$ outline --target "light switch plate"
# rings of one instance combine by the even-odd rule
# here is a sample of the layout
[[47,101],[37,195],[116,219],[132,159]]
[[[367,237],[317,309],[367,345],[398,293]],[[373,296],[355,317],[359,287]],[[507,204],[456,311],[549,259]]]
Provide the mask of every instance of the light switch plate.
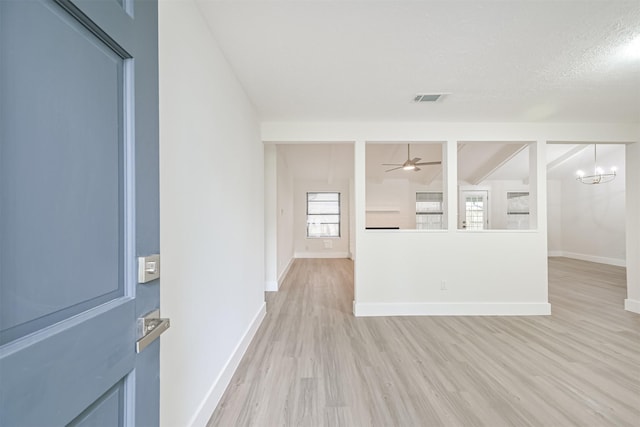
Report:
[[146,283],[159,278],[160,276],[160,255],[158,254],[148,256],[144,257],[138,257],[138,283]]

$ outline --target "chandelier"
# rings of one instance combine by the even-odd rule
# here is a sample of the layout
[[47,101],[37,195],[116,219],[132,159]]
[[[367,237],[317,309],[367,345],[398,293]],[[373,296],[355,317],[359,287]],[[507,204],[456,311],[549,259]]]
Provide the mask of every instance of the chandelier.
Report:
[[584,171],[578,170],[576,174],[577,175],[576,179],[580,182],[584,184],[597,184],[606,183],[611,181],[615,179],[617,170],[615,166],[610,169],[610,172],[606,173],[602,168],[597,165],[597,146],[598,145],[594,144],[594,171],[592,175],[586,175]]

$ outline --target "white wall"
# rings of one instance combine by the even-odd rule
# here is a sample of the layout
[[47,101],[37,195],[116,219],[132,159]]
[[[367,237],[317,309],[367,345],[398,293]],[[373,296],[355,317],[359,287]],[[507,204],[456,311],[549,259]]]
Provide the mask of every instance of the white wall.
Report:
[[562,256],[562,182],[559,180],[550,180],[547,181],[547,207],[548,229],[547,242],[549,256]]
[[277,153],[275,144],[264,144],[264,210],[265,232],[264,243],[265,249],[265,291],[278,291],[278,258],[277,260],[278,249],[277,222],[278,218],[277,195]]
[[355,260],[356,253],[355,252],[355,218],[353,214],[355,210],[354,185],[354,179],[350,177],[349,184],[349,213],[350,211],[349,220],[349,250],[351,259]]
[[277,177],[277,267],[278,286],[282,282],[294,257],[294,201],[293,178],[290,169],[282,152],[278,148],[276,161]]
[[[503,180],[499,181],[493,180],[483,182],[491,187],[489,204],[490,206],[490,229],[507,229],[507,192],[529,192],[529,186],[520,181],[508,180]],[[534,203],[534,201],[530,194],[530,203]]]
[[366,227],[398,227],[401,229],[408,229],[415,228],[415,195],[413,195],[413,208],[411,205],[411,190],[409,181],[401,179],[387,179],[380,182],[368,180],[366,184]]
[[[257,119],[252,106],[225,60],[194,2],[186,1],[161,1],[159,7],[160,77],[160,192],[162,275],[161,308],[163,316],[171,318],[172,326],[161,338],[161,425],[169,427],[206,424],[251,338],[264,316],[264,290],[263,151]],[[238,169],[235,159],[243,159],[243,167]]]
[[625,308],[630,311],[640,314],[640,124],[636,132],[638,142],[626,145],[626,242],[627,264],[627,298],[625,301]]
[[[293,220],[294,232],[294,250],[296,258],[312,258],[335,257],[344,258],[350,256],[349,249],[350,222],[349,215],[349,180],[335,181],[330,184],[325,181],[313,181],[296,179],[294,185],[294,216]],[[341,211],[340,238],[307,238],[306,233],[306,202],[307,192],[340,192],[340,207]],[[325,242],[330,242],[330,249],[325,246]]]
[[460,231],[431,233],[386,233],[367,231],[358,235],[357,288],[356,314],[360,315],[463,314],[543,314],[547,312],[546,261],[544,254],[546,241],[538,232],[464,232]]
[[380,181],[366,180],[366,227],[400,227],[400,229],[416,229],[416,193],[428,191],[442,191],[443,185],[442,181],[435,181],[429,185],[420,184],[404,179],[387,179]]

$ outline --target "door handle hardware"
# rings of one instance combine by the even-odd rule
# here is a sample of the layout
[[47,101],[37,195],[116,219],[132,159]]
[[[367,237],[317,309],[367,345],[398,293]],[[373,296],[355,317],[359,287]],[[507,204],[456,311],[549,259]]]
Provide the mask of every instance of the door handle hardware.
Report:
[[138,319],[137,330],[138,328],[138,339],[136,343],[136,353],[140,353],[145,348],[159,337],[164,332],[170,327],[170,319],[166,318],[160,318],[160,310],[154,310],[143,317]]

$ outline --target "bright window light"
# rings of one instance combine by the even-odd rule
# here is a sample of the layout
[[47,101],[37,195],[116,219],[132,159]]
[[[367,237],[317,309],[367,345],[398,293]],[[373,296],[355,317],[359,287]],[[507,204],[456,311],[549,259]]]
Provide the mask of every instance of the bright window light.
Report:
[[631,59],[640,59],[640,35],[635,36],[630,42],[623,46],[621,51],[624,57]]

